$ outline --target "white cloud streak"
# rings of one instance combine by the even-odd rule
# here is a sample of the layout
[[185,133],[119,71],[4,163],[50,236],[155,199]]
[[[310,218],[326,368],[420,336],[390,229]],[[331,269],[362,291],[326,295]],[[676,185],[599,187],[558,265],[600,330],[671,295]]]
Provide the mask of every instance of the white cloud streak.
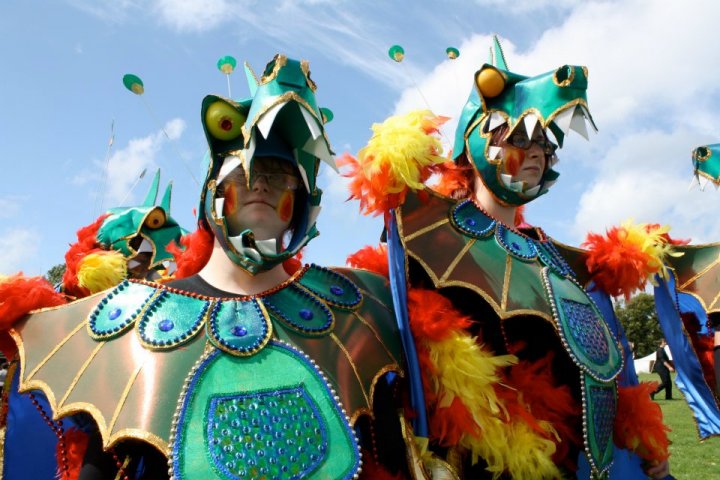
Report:
[[36,255],[38,251],[39,241],[37,233],[29,229],[21,228],[11,228],[0,231],[0,274],[14,274],[29,260]]

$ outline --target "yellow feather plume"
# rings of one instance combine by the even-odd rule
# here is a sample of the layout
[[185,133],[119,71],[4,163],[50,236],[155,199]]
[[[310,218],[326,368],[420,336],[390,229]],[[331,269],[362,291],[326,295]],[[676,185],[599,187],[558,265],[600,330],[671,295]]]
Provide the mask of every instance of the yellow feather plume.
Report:
[[[668,278],[668,270],[664,263],[667,256],[682,256],[683,253],[673,251],[673,246],[669,241],[668,234],[670,230],[670,225],[665,225],[661,226],[656,224],[636,224],[631,220],[627,220],[622,225],[620,234],[628,244],[635,245],[641,252],[647,256],[647,265],[649,270],[656,271],[658,275],[667,280]],[[651,283],[655,284],[654,277],[650,276]]]
[[561,478],[561,473],[551,459],[556,445],[548,438],[558,434],[548,422],[538,422],[549,437],[545,439],[520,419],[510,418],[506,409],[492,387],[500,381],[498,373],[501,369],[516,363],[518,359],[512,355],[497,356],[477,345],[475,338],[463,331],[454,331],[443,341],[426,341],[430,359],[439,374],[434,377],[432,387],[439,397],[438,410],[449,407],[455,397],[459,398],[472,415],[478,434],[464,433],[459,443],[471,452],[473,464],[481,457],[488,463],[487,469],[496,478],[506,471],[514,479],[544,479]]
[[404,115],[391,116],[382,123],[372,125],[373,136],[365,147],[358,152],[358,158],[367,178],[389,175],[389,180],[385,185],[386,193],[397,193],[408,187],[415,190],[423,188],[423,169],[432,165],[443,163],[446,159],[442,157],[442,146],[438,138],[432,135],[446,119],[435,116],[428,110],[417,110]]
[[91,294],[99,292],[115,286],[127,277],[127,265],[126,260],[120,252],[114,251],[92,253],[88,255],[79,262],[77,276],[79,285],[89,290]]

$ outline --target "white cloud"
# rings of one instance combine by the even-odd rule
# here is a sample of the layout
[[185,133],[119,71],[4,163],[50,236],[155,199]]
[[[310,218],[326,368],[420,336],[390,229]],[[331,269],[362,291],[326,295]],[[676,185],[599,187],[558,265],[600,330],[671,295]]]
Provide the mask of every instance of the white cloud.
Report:
[[501,9],[513,14],[523,14],[540,10],[546,10],[550,8],[555,9],[563,9],[570,8],[580,3],[580,0],[476,0],[477,4],[483,7]]
[[247,12],[253,6],[251,1],[232,2],[227,0],[157,0],[153,8],[161,20],[175,29],[189,31],[203,31],[211,29],[227,21],[233,12]]
[[33,257],[37,254],[39,242],[37,233],[28,229],[20,228],[11,228],[0,232],[0,273],[8,275],[17,272],[25,262]]
[[17,196],[9,196],[7,197],[0,197],[0,218],[10,218],[15,216],[20,211],[20,207],[23,199]]
[[[163,130],[144,137],[130,140],[125,148],[115,151],[108,160],[107,169],[107,181],[104,183],[106,187],[104,198],[104,204],[117,206],[127,200],[129,192],[144,169],[154,167],[157,154],[166,142],[177,140],[182,134],[186,126],[184,121],[180,119],[173,119],[166,123]],[[97,179],[97,175],[92,172],[87,172],[76,177],[76,181]]]

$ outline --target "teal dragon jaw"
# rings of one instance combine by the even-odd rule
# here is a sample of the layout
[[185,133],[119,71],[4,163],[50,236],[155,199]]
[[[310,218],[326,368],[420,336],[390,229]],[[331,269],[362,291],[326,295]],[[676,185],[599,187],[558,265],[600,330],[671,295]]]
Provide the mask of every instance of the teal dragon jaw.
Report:
[[170,214],[172,183],[167,186],[160,205],[156,205],[160,175],[159,169],[155,175],[152,185],[142,205],[130,207],[118,207],[109,209],[105,218],[97,233],[97,241],[107,248],[121,252],[128,262],[128,269],[144,272],[152,272],[159,269],[165,269],[169,275],[175,270],[173,255],[167,251],[167,246],[172,242],[178,243],[181,236],[187,233]]
[[716,187],[720,186],[720,144],[710,144],[695,148],[692,153],[692,159],[694,175],[703,189],[710,180]]
[[[316,219],[320,209],[321,192],[316,183],[320,162],[324,161],[335,169],[333,153],[323,127],[330,115],[326,110],[318,108],[315,98],[316,84],[311,80],[308,62],[290,59],[283,55],[276,55],[268,64],[259,79],[246,63],[245,67],[251,96],[239,102],[213,95],[207,96],[202,102],[201,116],[209,147],[205,180],[200,198],[199,220],[206,222],[231,260],[250,274],[265,271],[294,256],[313,238],[319,234],[316,227]],[[256,146],[271,136],[279,137],[291,150],[307,194],[300,217],[287,246],[278,245],[276,240],[256,240],[251,229],[234,236],[229,235],[227,222],[222,213],[223,198],[216,196],[217,187],[232,170],[240,167],[250,173],[247,177],[249,186],[253,183],[253,164]]]
[[593,130],[597,130],[590,114],[586,96],[588,73],[586,67],[564,65],[555,70],[531,77],[509,72],[497,39],[495,39],[496,58],[493,64],[485,63],[475,74],[475,84],[460,116],[453,150],[455,159],[464,154],[480,175],[486,185],[497,199],[506,205],[522,205],[547,192],[560,175],[554,168],[558,158],[553,154],[548,159],[548,165],[539,184],[531,189],[522,182],[513,182],[512,177],[505,170],[501,148],[491,144],[490,139],[496,129],[504,126],[508,129],[503,141],[513,135],[523,135],[530,139],[536,126],[540,126],[546,133],[550,131],[561,148],[566,135],[573,130],[588,139],[587,121]]

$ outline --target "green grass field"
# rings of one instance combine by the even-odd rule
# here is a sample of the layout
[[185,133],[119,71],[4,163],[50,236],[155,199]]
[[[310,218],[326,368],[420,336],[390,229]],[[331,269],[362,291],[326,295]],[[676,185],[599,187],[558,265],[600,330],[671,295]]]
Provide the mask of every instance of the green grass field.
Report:
[[[674,401],[665,401],[663,391],[656,398],[656,402],[661,406],[666,424],[672,429],[669,436],[672,443],[670,447],[671,454],[670,461],[672,475],[679,480],[720,480],[720,437],[712,437],[703,442],[699,441],[698,430],[691,412],[680,391],[674,384],[673,393]],[[652,374],[640,374],[640,381],[657,381],[659,376]]]

